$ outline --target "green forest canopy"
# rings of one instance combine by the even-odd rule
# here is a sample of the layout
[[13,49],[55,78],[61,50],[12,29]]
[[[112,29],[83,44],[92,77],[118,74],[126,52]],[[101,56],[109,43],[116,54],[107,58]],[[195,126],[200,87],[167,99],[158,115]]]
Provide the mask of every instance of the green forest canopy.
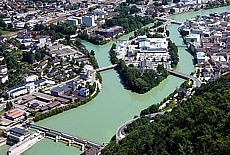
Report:
[[135,124],[136,128],[132,131],[122,140],[117,143],[112,141],[102,150],[102,154],[107,155],[119,155],[117,154],[130,155],[143,154],[150,155],[155,154],[159,155],[164,154],[185,154],[198,155],[205,154],[210,155],[225,154],[229,154],[230,150],[230,84],[230,74],[228,74],[215,81],[202,86],[201,88],[196,88],[196,94],[186,101],[184,101],[172,110],[172,112],[154,118],[154,122],[138,121],[140,122],[139,126]]

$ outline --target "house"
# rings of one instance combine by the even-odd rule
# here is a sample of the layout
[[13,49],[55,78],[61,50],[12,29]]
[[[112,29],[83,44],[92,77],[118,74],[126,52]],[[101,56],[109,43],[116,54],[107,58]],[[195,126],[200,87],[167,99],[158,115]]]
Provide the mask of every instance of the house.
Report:
[[180,98],[184,98],[185,97],[187,93],[187,89],[183,88],[179,88],[178,93],[178,97]]
[[0,75],[0,83],[5,83],[8,79],[8,75]]
[[17,109],[13,109],[11,110],[10,110],[4,113],[5,118],[10,120],[15,121],[20,120],[24,118],[24,112],[21,110]]
[[0,61],[3,61],[4,60],[4,56],[0,56]]
[[[7,74],[7,67],[2,65],[0,67],[0,74]],[[3,56],[3,58],[4,58],[4,57]]]
[[53,67],[48,73],[47,75],[48,77],[52,77],[53,76],[57,73],[58,69]]
[[205,61],[205,53],[203,52],[197,52],[196,59],[197,57],[197,62],[198,64],[206,62]]
[[38,80],[38,76],[36,75],[31,75],[29,76],[24,78],[24,83],[33,82],[37,80]]
[[81,88],[79,94],[80,92],[80,95],[85,97],[89,95],[89,89],[87,88]]
[[40,63],[39,66],[42,70],[43,69],[47,66],[47,62],[45,61],[44,61]]
[[186,43],[193,42],[200,42],[200,34],[189,34],[191,35],[187,35],[186,38]]

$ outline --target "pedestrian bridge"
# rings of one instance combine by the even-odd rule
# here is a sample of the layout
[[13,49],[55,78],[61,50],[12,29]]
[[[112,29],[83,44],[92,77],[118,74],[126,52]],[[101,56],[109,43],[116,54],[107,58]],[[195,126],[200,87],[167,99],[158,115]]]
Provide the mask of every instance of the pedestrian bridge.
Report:
[[33,129],[35,129],[41,131],[45,133],[45,137],[48,138],[52,139],[56,142],[60,141],[61,142],[67,143],[68,146],[76,146],[80,148],[81,148],[82,151],[86,149],[87,148],[92,148],[102,149],[103,147],[103,145],[96,142],[94,142],[85,138],[83,138],[66,133],[61,131],[50,128],[44,126],[28,123],[27,122],[27,126],[28,126]]

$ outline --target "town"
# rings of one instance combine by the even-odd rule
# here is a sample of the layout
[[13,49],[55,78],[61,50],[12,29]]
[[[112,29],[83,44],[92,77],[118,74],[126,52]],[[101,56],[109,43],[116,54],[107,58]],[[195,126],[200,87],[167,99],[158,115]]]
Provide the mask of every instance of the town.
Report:
[[[134,0],[75,1],[71,0],[50,1],[2,0],[0,5],[0,116],[0,146],[7,144],[12,146],[7,154],[20,154],[45,137],[81,148],[84,153],[100,154],[105,145],[75,136],[34,124],[36,122],[46,118],[83,105],[95,98],[103,87],[102,78],[99,72],[100,68],[95,56],[95,51],[89,51],[80,41],[85,40],[96,45],[104,45],[111,41],[118,42],[114,50],[117,58],[125,61],[127,66],[131,65],[139,69],[142,75],[147,70],[163,70],[162,67],[171,72],[177,66],[178,58],[175,44],[171,42],[166,26],[174,22],[180,25],[179,31],[189,52],[194,56],[195,71],[192,75],[194,79],[189,81],[189,85],[199,86],[195,81],[206,83],[217,79],[229,71],[229,38],[230,28],[229,24],[230,14],[226,12],[219,14],[214,13],[206,16],[197,16],[182,22],[169,20],[167,17],[174,14],[179,14],[188,11],[195,11],[228,5],[228,1],[191,0],[181,1],[174,0],[170,1],[158,1],[152,0],[148,1]],[[190,97],[193,93],[190,86],[186,88],[182,86],[176,96],[183,100]],[[133,31],[135,36],[120,42],[119,38]],[[146,33],[141,33],[142,27],[154,22],[154,27],[143,29]],[[32,134],[27,131],[30,129],[40,130]],[[161,109],[165,109],[167,100]],[[166,78],[164,72],[159,74]]]

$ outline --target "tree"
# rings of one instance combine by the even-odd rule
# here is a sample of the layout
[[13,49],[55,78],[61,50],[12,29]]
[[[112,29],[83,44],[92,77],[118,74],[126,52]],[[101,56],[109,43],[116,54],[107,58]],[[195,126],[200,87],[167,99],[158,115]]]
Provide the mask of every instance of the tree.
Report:
[[96,56],[95,55],[95,54],[94,50],[91,50],[90,55]]
[[6,28],[7,25],[5,23],[2,18],[1,16],[0,18],[0,27],[5,28]]
[[80,26],[81,30],[83,30],[87,27],[86,23],[83,22]]
[[13,24],[12,23],[8,23],[10,24],[7,24],[8,29],[12,29],[13,28]]
[[12,110],[13,105],[11,101],[9,102],[7,102],[6,105],[6,111],[10,110],[11,108]]

